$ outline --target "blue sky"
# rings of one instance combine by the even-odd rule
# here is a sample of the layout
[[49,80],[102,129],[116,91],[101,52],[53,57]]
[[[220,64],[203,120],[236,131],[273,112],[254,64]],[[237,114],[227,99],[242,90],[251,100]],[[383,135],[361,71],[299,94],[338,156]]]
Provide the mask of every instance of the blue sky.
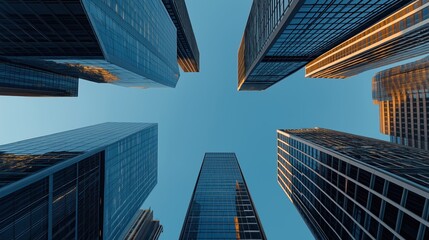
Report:
[[214,151],[236,152],[268,239],[313,239],[311,234],[296,210],[276,182],[276,129],[285,128],[323,127],[387,140],[386,136],[379,134],[378,107],[371,101],[371,79],[376,71],[369,71],[346,80],[305,79],[303,69],[264,92],[237,92],[237,53],[252,0],[217,0],[213,1],[187,0],[188,9],[193,25],[201,55],[201,73],[183,73],[175,89],[154,89],[144,90],[80,81],[79,98],[40,98],[0,97],[0,144],[6,143],[109,121],[146,122],[159,122],[159,182],[143,206],[152,208],[156,218],[161,220],[165,228],[161,238],[169,240],[178,238],[199,170],[205,152]]

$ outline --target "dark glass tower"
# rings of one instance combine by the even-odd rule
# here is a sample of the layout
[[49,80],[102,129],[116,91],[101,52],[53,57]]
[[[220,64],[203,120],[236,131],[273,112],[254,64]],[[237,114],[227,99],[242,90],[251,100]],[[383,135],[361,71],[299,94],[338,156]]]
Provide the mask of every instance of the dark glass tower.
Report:
[[185,0],[162,0],[169,14],[177,29],[177,52],[178,62],[182,69],[186,72],[199,72],[199,52],[192,26],[187,9],[185,2]]
[[380,131],[384,134],[391,135],[391,142],[419,148],[429,150],[429,133],[428,129],[429,123],[429,56],[418,61],[399,66],[377,73],[372,80],[373,88],[373,97],[374,103],[379,105],[380,121]]
[[11,62],[0,60],[0,95],[21,96],[66,96],[73,97],[78,95],[78,78],[68,76],[35,68],[20,64],[15,64]]
[[417,0],[407,5],[363,31],[341,43],[306,65],[306,77],[319,78],[347,78],[368,70],[429,53],[429,22],[429,2],[426,0]]
[[179,77],[179,70],[177,62],[177,35],[175,27],[161,0],[127,0],[117,1],[103,0],[97,1],[85,0],[52,1],[40,0],[26,1],[4,0],[0,7],[0,56],[35,68],[96,82],[110,83],[128,87],[146,88],[151,87],[175,87]]
[[206,153],[202,165],[182,229],[180,237],[181,240],[204,239],[266,239],[263,229],[252,200],[242,173],[237,159],[234,153]]
[[429,152],[418,149],[378,140],[330,130],[316,129],[278,130],[278,183],[298,210],[317,239],[429,239]]
[[139,210],[136,215],[128,232],[124,239],[127,240],[158,240],[163,230],[163,227],[158,220],[153,220],[153,210]]
[[157,125],[140,123],[106,123],[36,138],[0,146],[0,213],[0,239],[118,239],[126,233],[126,227],[156,184],[157,180]]
[[263,90],[278,82],[302,68],[309,62],[351,37],[370,26],[407,4],[413,2],[412,0],[379,0],[369,1],[313,0],[254,0],[245,29],[238,55],[238,90]]

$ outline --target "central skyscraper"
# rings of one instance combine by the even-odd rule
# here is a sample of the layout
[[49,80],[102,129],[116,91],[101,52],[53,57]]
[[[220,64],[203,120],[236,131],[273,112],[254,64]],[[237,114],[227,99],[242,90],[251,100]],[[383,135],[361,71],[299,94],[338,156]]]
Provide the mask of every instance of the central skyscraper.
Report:
[[157,183],[157,125],[141,123],[105,123],[97,125],[36,138],[0,146],[0,239],[122,239],[128,231],[127,227],[142,204]]
[[263,90],[299,70],[309,62],[361,31],[372,25],[407,4],[413,2],[412,0],[384,0],[362,1],[324,0],[254,0],[238,53],[238,90]]
[[266,238],[260,221],[235,154],[233,153],[206,153],[201,168],[180,236],[180,240],[214,239],[242,239],[265,240]]

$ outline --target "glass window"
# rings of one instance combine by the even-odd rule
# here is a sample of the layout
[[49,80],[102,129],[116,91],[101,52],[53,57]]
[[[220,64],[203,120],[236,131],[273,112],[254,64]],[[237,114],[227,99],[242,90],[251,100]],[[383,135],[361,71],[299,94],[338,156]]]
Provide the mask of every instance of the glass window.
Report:
[[413,192],[409,191],[408,192],[407,197],[405,205],[406,209],[407,209],[419,216],[422,216],[422,212],[424,208],[425,200],[425,198]]

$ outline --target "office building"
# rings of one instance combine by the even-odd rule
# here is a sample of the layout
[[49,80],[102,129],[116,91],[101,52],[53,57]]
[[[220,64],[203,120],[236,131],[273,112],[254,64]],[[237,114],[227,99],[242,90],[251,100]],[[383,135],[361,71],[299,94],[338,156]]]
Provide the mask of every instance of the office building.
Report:
[[199,72],[199,52],[192,26],[187,9],[185,2],[185,0],[162,0],[170,16],[176,27],[177,31],[177,54],[178,62],[182,69],[186,72]]
[[412,2],[411,0],[386,0],[364,1],[348,1],[330,0],[326,1],[306,0],[275,0],[271,1],[261,0],[254,0],[246,26],[239,50],[238,57],[238,90],[263,90],[297,71],[322,54],[363,30],[369,27],[405,5]]
[[0,239],[118,239],[124,232],[132,219],[157,182],[157,125],[141,123],[105,123],[4,145],[0,146],[0,213]]
[[399,66],[377,73],[372,80],[373,90],[373,97],[374,103],[379,105],[380,125],[380,130],[382,134],[390,135],[392,142],[422,149],[429,150],[428,145],[429,105],[429,56],[420,60]]
[[155,240],[159,239],[159,237],[163,230],[163,227],[158,220],[153,220],[153,210],[139,210],[136,215],[128,232],[124,239],[127,240]]
[[184,222],[180,236],[181,240],[202,239],[266,239],[264,232],[246,183],[235,154],[233,153],[206,153],[204,157],[198,178]]
[[38,69],[27,66],[0,60],[0,95],[23,96],[65,96],[74,97],[78,95],[78,78],[68,76]]
[[339,44],[333,48],[306,65],[306,77],[319,78],[346,78],[360,73],[367,70],[383,66],[403,60],[429,53],[429,2],[425,0],[412,1],[413,2],[397,11],[356,35]]
[[148,88],[165,86],[170,87],[175,87],[179,77],[179,71],[177,63],[177,37],[176,29],[167,12],[161,0],[151,0],[139,1],[135,0],[109,1],[72,0],[68,1],[19,1],[5,0],[0,8],[0,56],[36,68],[97,82],[110,83],[128,87]]
[[278,183],[304,219],[316,239],[429,239],[429,152],[388,142],[325,129],[278,130]]

